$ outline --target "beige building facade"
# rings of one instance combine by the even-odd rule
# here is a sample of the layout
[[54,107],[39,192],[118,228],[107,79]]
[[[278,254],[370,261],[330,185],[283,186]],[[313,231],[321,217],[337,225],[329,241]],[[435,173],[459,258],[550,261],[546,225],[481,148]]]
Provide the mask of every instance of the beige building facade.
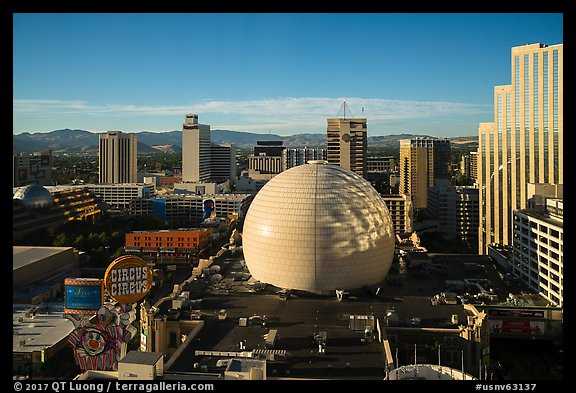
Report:
[[182,132],[182,182],[205,183],[210,181],[211,151],[210,126],[198,123],[198,115],[194,114],[186,114]]
[[391,217],[394,228],[395,234],[410,233],[413,231],[413,211],[411,199],[409,195],[395,194],[388,195],[380,195],[386,204]]
[[551,45],[537,43],[511,48],[511,85],[494,86],[494,122],[479,124],[478,174],[478,182],[480,189],[480,206],[479,251],[482,255],[487,252],[487,246],[493,243],[512,245],[512,232],[511,225],[513,211],[526,208],[528,198],[528,183],[563,184],[563,44]]
[[356,173],[362,177],[366,177],[367,168],[366,164],[367,150],[367,118],[327,118],[327,161],[331,164],[337,165]]
[[106,184],[131,183],[137,182],[137,138],[136,134],[129,134],[118,131],[108,131],[107,133],[99,135],[99,183]]
[[450,162],[450,140],[444,139],[422,137],[407,139],[403,139],[399,141],[400,145],[400,179],[399,194],[412,195],[413,208],[418,209],[422,209],[427,207],[427,190],[434,185],[437,178],[445,179],[448,178],[448,166]]

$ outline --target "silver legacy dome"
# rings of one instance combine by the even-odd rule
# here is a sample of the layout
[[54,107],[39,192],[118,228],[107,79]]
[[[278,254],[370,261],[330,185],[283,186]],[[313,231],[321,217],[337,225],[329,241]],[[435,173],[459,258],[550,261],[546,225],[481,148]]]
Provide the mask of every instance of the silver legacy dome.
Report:
[[20,199],[22,203],[26,208],[35,210],[40,209],[47,209],[51,207],[53,203],[53,198],[49,190],[42,186],[36,184],[32,184],[20,188],[13,194],[13,199]]
[[337,289],[354,289],[381,282],[386,276],[392,261],[395,243],[395,237],[392,221],[386,204],[370,183],[355,173],[341,167],[328,164],[324,161],[312,161],[307,164],[291,168],[275,176],[257,193],[247,213],[242,233],[244,254],[247,266],[255,279],[281,288],[294,289],[317,293],[324,293]]

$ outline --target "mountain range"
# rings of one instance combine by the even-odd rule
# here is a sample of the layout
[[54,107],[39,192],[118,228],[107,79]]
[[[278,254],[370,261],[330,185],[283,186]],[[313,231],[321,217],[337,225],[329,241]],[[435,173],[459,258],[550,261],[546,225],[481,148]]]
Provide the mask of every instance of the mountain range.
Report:
[[[35,152],[50,149],[53,154],[75,153],[98,154],[98,133],[77,129],[62,129],[47,132],[25,133],[13,135],[13,153],[24,152]],[[211,142],[216,143],[230,143],[241,149],[251,149],[255,146],[257,141],[263,141],[272,140],[283,141],[286,147],[326,147],[326,134],[298,134],[287,136],[282,136],[275,134],[260,134],[247,132],[211,129]],[[165,152],[181,152],[182,131],[157,132],[147,131],[136,132],[138,143],[138,153]],[[380,136],[368,136],[368,147],[390,147],[395,148],[399,147],[399,140],[407,138],[429,136],[427,135],[400,134]],[[478,143],[477,136],[448,138],[460,147],[476,148]]]

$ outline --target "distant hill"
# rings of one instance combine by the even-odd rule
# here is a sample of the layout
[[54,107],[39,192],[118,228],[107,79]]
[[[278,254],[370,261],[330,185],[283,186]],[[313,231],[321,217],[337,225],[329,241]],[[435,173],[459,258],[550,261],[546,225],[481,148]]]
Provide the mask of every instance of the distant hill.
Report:
[[[32,133],[26,132],[13,136],[13,152],[34,152],[49,149],[55,154],[70,153],[68,154],[83,153],[98,154],[98,133],[82,130],[61,129],[48,132],[40,132]],[[230,143],[239,148],[249,149],[256,145],[256,141],[276,140],[283,141],[285,146],[292,147],[326,147],[326,134],[297,134],[289,136],[282,136],[275,134],[260,134],[247,132],[211,129],[211,139],[213,143]],[[181,152],[182,132],[178,131],[158,132],[143,131],[134,133],[138,136],[138,153],[159,152]],[[402,134],[375,136],[368,137],[368,147],[390,147],[395,148],[399,147],[399,140],[414,137],[428,135]],[[455,147],[475,148],[478,142],[476,137],[451,137]]]

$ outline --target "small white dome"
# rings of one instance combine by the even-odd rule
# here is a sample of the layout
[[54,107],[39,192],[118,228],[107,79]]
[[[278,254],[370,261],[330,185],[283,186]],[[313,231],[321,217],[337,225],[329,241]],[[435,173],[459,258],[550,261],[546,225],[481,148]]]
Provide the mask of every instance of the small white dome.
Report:
[[354,289],[381,282],[387,274],[392,261],[395,243],[395,237],[391,217],[384,201],[370,183],[354,172],[322,161],[316,161],[303,165],[294,167],[275,176],[257,193],[246,215],[242,234],[244,255],[248,268],[255,279],[278,287],[319,293],[340,289]]

